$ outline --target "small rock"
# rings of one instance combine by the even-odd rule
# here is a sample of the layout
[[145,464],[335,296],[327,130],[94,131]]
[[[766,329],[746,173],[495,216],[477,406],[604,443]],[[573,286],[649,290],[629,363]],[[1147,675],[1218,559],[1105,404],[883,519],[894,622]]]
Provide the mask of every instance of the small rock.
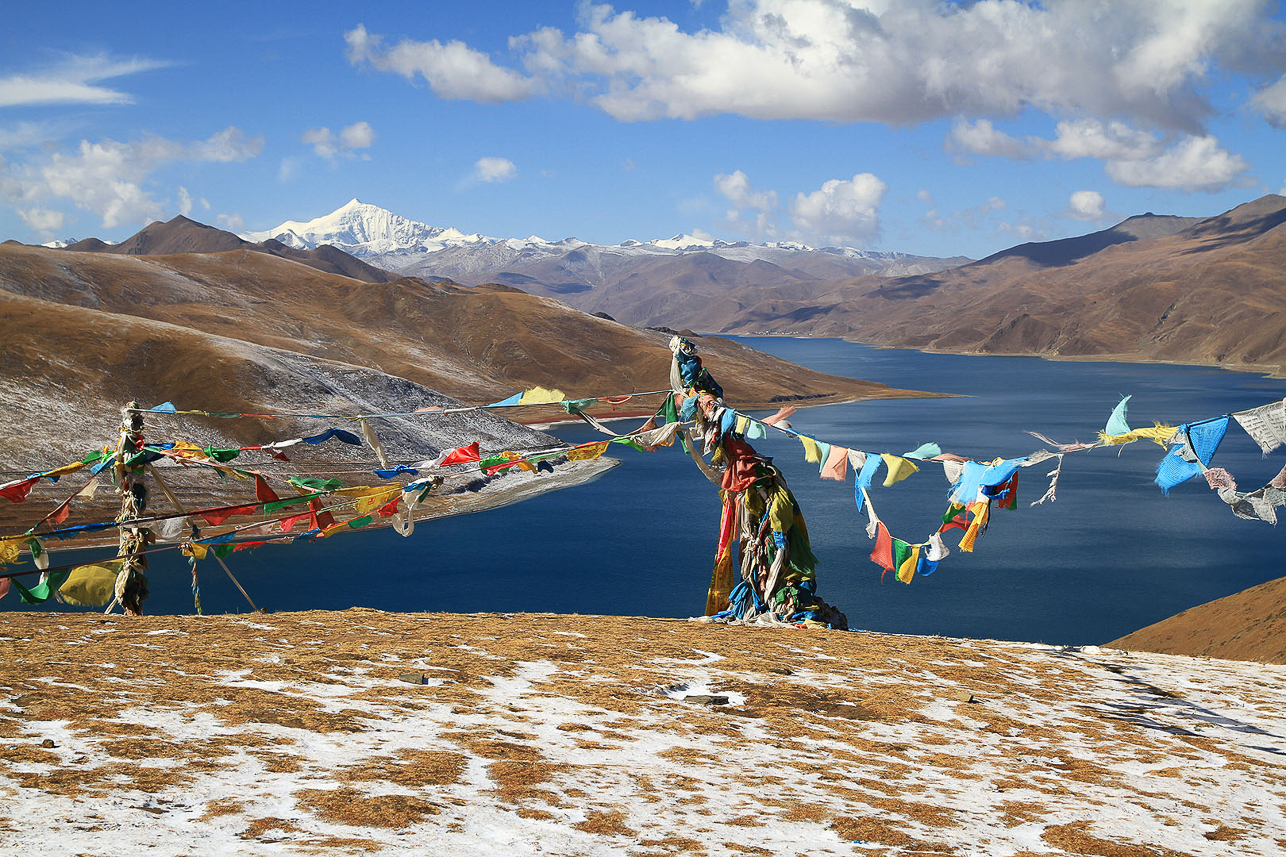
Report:
[[977,703],[978,701],[974,695],[966,689],[960,688],[950,690],[946,692],[945,697],[950,700],[965,703]]
[[420,685],[427,684],[427,676],[422,672],[403,673],[396,678],[401,681],[413,684]]
[[768,671],[773,674],[782,675],[793,675],[793,671],[788,668],[770,668]]
[[718,695],[690,695],[683,698],[685,702],[708,705],[727,705],[729,701],[728,696]]
[[41,747],[46,748],[55,748],[56,746],[55,742],[51,739],[44,739],[41,743]]

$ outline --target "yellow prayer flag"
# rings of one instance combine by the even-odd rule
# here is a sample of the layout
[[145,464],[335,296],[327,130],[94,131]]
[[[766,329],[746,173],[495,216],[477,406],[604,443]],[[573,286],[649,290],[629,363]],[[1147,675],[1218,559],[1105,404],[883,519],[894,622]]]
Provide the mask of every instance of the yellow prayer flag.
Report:
[[898,567],[896,575],[898,580],[906,584],[910,584],[914,576],[920,552],[922,545],[910,545],[911,551],[910,556]]
[[1165,441],[1177,431],[1177,427],[1157,424],[1150,428],[1135,429],[1123,434],[1109,435],[1104,432],[1099,432],[1099,442],[1105,445],[1119,445],[1145,439],[1151,440],[1163,447],[1167,446]]
[[101,563],[78,566],[71,570],[67,579],[60,588],[59,592],[63,600],[70,604],[81,606],[101,606],[108,603],[113,597],[115,581],[120,571],[122,560],[116,560]]
[[180,546],[180,554],[187,557],[194,557],[198,560],[202,560],[206,558],[208,554],[208,549],[206,545],[195,543],[185,543]]
[[46,478],[55,478],[73,472],[77,471],[87,466],[84,462],[77,462],[65,465],[46,472],[41,475]]
[[524,391],[519,401],[519,405],[528,405],[558,403],[565,399],[565,395],[558,389],[547,389],[539,385],[529,390]]
[[568,451],[565,455],[569,461],[592,460],[601,457],[608,447],[611,441],[604,441],[590,445],[577,447]]
[[398,486],[380,493],[361,498],[355,503],[355,516],[360,517],[367,515],[381,507],[401,493],[401,487]]
[[23,545],[28,537],[22,536],[0,540],[0,565],[5,565],[14,563],[20,555]]
[[920,468],[910,460],[894,455],[885,453],[880,455],[887,467],[887,474],[882,484],[885,488],[891,486],[917,472]]
[[811,438],[799,434],[799,438],[804,448],[805,452],[806,462],[821,464],[821,453],[820,448],[816,442]]

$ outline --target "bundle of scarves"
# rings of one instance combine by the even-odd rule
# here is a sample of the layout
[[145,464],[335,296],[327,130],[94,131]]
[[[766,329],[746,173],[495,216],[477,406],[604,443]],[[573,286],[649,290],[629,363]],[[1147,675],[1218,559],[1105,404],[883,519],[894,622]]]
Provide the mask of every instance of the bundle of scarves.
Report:
[[811,548],[807,527],[798,503],[778,468],[768,458],[758,455],[737,429],[736,411],[723,405],[722,390],[702,365],[692,342],[676,336],[669,343],[674,357],[671,375],[677,396],[684,396],[682,412],[692,414],[694,440],[711,459],[708,467],[691,451],[708,477],[718,486],[723,508],[715,563],[705,611],[713,620],[731,622],[779,622],[847,629],[847,617],[816,595],[816,566],[818,561]]

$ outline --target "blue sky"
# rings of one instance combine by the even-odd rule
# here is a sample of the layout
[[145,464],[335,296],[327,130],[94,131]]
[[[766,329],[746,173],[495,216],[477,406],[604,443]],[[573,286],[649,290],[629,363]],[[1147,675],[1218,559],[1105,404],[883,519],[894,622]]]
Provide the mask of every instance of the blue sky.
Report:
[[1020,242],[1083,234],[1144,211],[1201,217],[1286,187],[1286,16],[1276,3],[1247,0],[1147,0],[949,3],[926,0],[750,0],[625,4],[480,2],[368,4],[13,4],[0,37],[0,237],[34,243],[69,237],[125,238],[150,221],[181,214],[240,232],[325,214],[355,197],[427,223],[500,237],[578,238],[603,244],[691,233],[737,240],[786,240],[976,258]]

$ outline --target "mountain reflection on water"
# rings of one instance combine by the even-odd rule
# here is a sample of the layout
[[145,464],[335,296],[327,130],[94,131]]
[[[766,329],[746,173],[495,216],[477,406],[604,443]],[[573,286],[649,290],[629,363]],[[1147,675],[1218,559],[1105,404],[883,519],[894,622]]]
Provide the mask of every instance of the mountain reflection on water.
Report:
[[[1053,461],[1022,470],[1017,510],[996,510],[973,555],[954,550],[934,574],[903,585],[888,575],[882,584],[849,482],[820,481],[797,441],[772,431],[756,448],[780,465],[801,505],[818,558],[818,593],[842,609],[855,629],[1078,644],[1102,643],[1195,605],[1281,576],[1282,533],[1265,523],[1236,519],[1200,478],[1180,486],[1167,497],[1150,481],[1164,450],[1149,442],[1073,454],[1065,459],[1056,502],[1029,506],[1044,493]],[[620,450],[621,464],[593,483],[482,513],[421,523],[407,540],[388,530],[354,533],[320,542],[237,553],[227,561],[258,604],[274,611],[366,607],[400,611],[592,613],[676,617],[698,615],[704,606],[720,519],[717,493],[676,447],[649,454]],[[739,337],[749,345],[820,371],[962,397],[865,402],[799,410],[793,426],[822,440],[873,452],[903,453],[927,441],[978,460],[1020,456],[1042,447],[1027,429],[1061,441],[1092,440],[1121,396],[1131,394],[1130,425],[1192,421],[1254,406],[1286,395],[1286,382],[1201,367],[1047,361],[1036,358],[941,355],[863,346],[838,340]],[[875,484],[872,501],[894,536],[914,543],[928,538],[946,507],[946,484],[939,465],[927,463],[920,473],[888,489]],[[1282,466],[1282,450],[1267,457],[1233,424],[1215,460],[1247,490],[1266,483]],[[148,613],[192,613],[187,567],[168,558],[153,569]],[[245,612],[246,604],[215,564],[202,563],[202,602],[206,612]],[[576,443],[596,437],[587,427],[565,427],[555,433]]]

